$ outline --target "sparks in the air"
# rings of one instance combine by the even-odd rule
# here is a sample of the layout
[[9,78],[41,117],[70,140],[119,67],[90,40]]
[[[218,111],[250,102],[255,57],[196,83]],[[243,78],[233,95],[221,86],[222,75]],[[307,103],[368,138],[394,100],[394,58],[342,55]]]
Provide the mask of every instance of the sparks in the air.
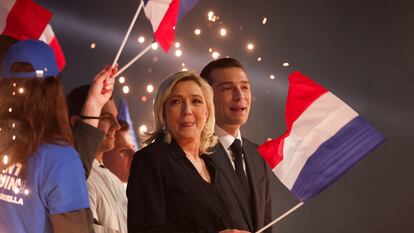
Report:
[[257,60],[259,62],[263,59],[260,57],[258,57]]
[[140,135],[144,135],[147,131],[148,129],[146,125],[144,124],[139,127],[139,131]]
[[215,50],[212,54],[212,58],[215,59],[217,59],[220,55],[220,53],[216,51]]
[[264,17],[262,21],[262,24],[266,24],[267,22],[267,17]]
[[142,36],[141,35],[138,39],[138,42],[142,44],[143,43],[145,42],[145,38]]
[[153,50],[157,50],[158,48],[159,47],[157,42],[156,42],[151,45],[151,46]]
[[290,65],[290,63],[286,62],[285,61],[282,65],[285,67],[291,66]]
[[128,94],[130,90],[129,87],[130,86],[125,85],[122,89],[124,94]]
[[273,80],[275,79],[275,76],[274,75],[270,75],[270,79]]
[[214,16],[214,12],[213,11],[209,11],[208,14],[208,20],[211,21],[212,21]]
[[154,86],[150,84],[148,85],[147,85],[146,89],[148,93],[152,93],[154,90]]
[[198,36],[201,34],[201,30],[197,28],[197,29],[194,30],[194,34]]
[[247,49],[251,51],[252,50],[254,49],[254,43],[253,45],[250,41],[247,45]]
[[9,163],[9,159],[8,155],[4,155],[3,158],[3,164],[7,165]]
[[181,57],[182,55],[182,51],[178,49],[175,51],[175,55],[178,57]]
[[20,87],[18,90],[19,93],[22,94],[24,93],[24,88]]
[[176,48],[180,48],[181,44],[179,42],[175,42],[175,46]]
[[121,76],[118,80],[119,83],[121,84],[125,83],[125,77],[123,76]]
[[220,34],[223,38],[224,37],[227,35],[227,30],[225,28],[221,28],[220,30]]
[[91,43],[90,46],[91,49],[95,49],[96,48],[96,44],[95,43]]

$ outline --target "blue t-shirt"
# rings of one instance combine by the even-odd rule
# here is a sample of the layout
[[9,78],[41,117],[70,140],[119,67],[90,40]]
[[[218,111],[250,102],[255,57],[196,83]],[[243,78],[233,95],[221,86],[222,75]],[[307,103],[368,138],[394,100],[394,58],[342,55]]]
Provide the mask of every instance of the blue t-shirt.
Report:
[[[48,215],[63,213],[86,208],[89,208],[89,202],[84,171],[78,153],[71,147],[48,144],[44,144],[39,146],[36,152],[28,158],[25,180],[21,177],[21,164],[16,164],[7,168],[4,172],[0,171],[0,233],[45,233],[52,232],[52,227]],[[24,182],[26,187],[21,189]]]

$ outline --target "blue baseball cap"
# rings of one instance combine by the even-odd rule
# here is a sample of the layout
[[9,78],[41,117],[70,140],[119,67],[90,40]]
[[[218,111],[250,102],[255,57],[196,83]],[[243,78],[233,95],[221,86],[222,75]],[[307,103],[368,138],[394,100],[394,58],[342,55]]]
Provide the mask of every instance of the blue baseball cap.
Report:
[[[24,40],[16,43],[9,47],[3,60],[2,69],[2,78],[41,78],[54,77],[58,75],[59,71],[56,62],[55,56],[53,50],[47,44],[42,41],[36,40]],[[32,65],[35,71],[29,72],[11,72],[11,66],[17,62],[22,62],[27,63]]]

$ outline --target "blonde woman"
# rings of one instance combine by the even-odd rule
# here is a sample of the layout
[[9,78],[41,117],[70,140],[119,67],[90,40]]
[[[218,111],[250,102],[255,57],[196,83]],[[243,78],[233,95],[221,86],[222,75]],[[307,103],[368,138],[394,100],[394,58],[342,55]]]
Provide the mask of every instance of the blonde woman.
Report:
[[165,80],[159,87],[154,104],[155,129],[147,139],[148,146],[137,152],[132,163],[127,192],[129,202],[128,207],[128,232],[135,232],[237,232],[241,231],[232,230],[232,219],[227,207],[226,202],[214,186],[219,183],[221,178],[211,159],[212,149],[217,144],[217,138],[214,134],[214,107],[212,98],[213,94],[210,86],[194,72],[179,72]]

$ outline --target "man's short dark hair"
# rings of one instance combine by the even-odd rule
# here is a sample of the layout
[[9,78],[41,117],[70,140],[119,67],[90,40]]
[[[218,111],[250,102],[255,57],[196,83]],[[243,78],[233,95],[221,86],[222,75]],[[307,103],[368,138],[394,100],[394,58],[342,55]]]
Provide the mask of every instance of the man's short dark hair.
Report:
[[216,69],[229,68],[240,68],[244,71],[245,71],[244,67],[242,65],[239,61],[234,58],[222,58],[212,61],[205,66],[199,75],[203,78],[211,85],[214,81],[211,76],[212,71]]
[[90,87],[90,85],[84,85],[74,89],[67,95],[66,99],[68,107],[69,117],[75,116],[76,115],[80,115],[84,104],[85,104]]

